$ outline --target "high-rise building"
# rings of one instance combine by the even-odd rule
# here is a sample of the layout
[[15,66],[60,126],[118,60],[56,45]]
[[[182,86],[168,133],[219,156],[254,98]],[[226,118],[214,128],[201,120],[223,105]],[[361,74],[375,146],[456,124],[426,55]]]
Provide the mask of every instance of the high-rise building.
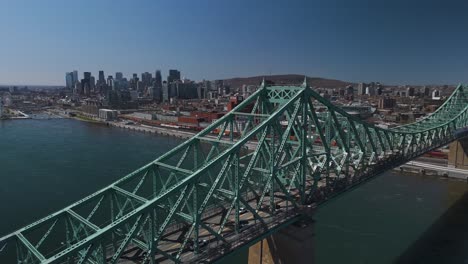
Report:
[[79,91],[79,94],[83,94],[88,95],[90,94],[91,84],[91,72],[84,72],[84,77],[81,81],[81,91]]
[[96,90],[96,85],[95,78],[96,77],[92,76],[90,78],[90,90],[93,92],[97,91]]
[[73,94],[74,93],[75,95],[82,94],[82,84],[79,82],[75,82]]
[[186,82],[182,83],[183,82],[177,82],[173,84],[176,84],[177,92],[177,97],[181,99],[192,99],[199,98],[197,87],[195,83],[193,82]]
[[175,81],[171,83],[168,83],[169,99],[173,98],[178,97],[178,84],[181,82]]
[[91,72],[84,72],[83,75],[84,75],[84,79],[85,79],[89,80],[91,77]]
[[163,95],[162,84],[161,87],[153,86],[154,92],[153,99],[157,101],[157,102],[161,102],[163,99]]
[[106,82],[105,78],[104,71],[99,71],[98,82],[98,84],[104,84]]
[[173,69],[171,69],[169,70],[168,83],[172,83],[173,82],[182,79],[180,78],[181,74],[180,76],[180,71]]
[[87,82],[85,82],[83,88],[83,93],[85,96],[89,96],[91,91],[90,84]]
[[163,102],[168,102],[170,98],[169,93],[169,86],[167,82],[165,80],[162,85],[162,92],[163,98]]
[[142,72],[141,79],[141,80],[143,84],[143,86],[147,87],[151,85],[152,80],[152,76],[151,73],[147,72],[143,73]]
[[143,82],[141,81],[137,81],[136,86],[136,90],[142,93],[144,92],[145,86]]
[[121,72],[116,72],[115,76],[115,80],[120,81],[123,79],[123,73]]
[[155,74],[155,86],[161,88],[162,86],[162,80],[161,71],[159,70],[157,70]]
[[366,90],[366,84],[362,83],[359,83],[358,86],[358,90],[357,94],[360,95],[361,95],[365,94]]
[[66,83],[66,87],[69,89],[73,88],[73,73],[71,72],[67,72],[65,76]]
[[109,75],[107,79],[107,85],[109,90],[113,90],[114,89],[113,76],[111,75]]
[[78,71],[74,70],[73,73],[73,84],[74,86],[76,82],[79,82],[78,75]]

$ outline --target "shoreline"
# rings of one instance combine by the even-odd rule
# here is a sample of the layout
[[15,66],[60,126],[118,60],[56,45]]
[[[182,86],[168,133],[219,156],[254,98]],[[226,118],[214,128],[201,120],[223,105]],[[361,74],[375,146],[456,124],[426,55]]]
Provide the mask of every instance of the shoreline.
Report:
[[125,129],[142,133],[158,134],[159,135],[168,136],[187,139],[192,138],[192,137],[197,134],[194,132],[175,130],[165,128],[146,126],[127,125],[115,122],[107,122],[103,123],[109,126],[122,129]]
[[416,174],[419,175],[435,176],[441,179],[447,179],[458,180],[468,182],[468,170],[465,171],[461,169],[458,169],[446,166],[441,166],[435,165],[431,163],[421,162],[417,162],[416,159],[405,164],[393,169],[393,171],[398,171],[402,173]]
[[80,115],[76,115],[78,116],[72,116],[68,118],[73,119],[84,122],[98,124],[105,124],[104,122],[97,120],[96,120],[92,118]]
[[143,125],[127,125],[120,122],[114,121],[104,121],[91,117],[82,115],[78,115],[69,117],[70,118],[79,121],[95,124],[99,124],[122,129],[125,129],[142,133],[146,133],[155,134],[166,136],[171,136],[177,138],[183,138],[187,139],[192,137],[197,134],[195,132],[175,130],[166,128],[159,127],[155,127]]

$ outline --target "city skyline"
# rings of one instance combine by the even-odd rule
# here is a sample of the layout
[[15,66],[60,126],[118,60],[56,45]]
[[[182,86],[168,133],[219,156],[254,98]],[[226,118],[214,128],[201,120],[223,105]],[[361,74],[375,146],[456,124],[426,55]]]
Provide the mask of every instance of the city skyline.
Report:
[[276,1],[260,1],[253,4],[246,1],[226,2],[213,4],[209,1],[193,1],[162,2],[142,1],[137,4],[127,1],[80,1],[72,5],[58,1],[53,0],[45,2],[2,2],[0,10],[0,29],[7,38],[0,43],[0,55],[5,63],[0,64],[0,83],[8,85],[63,85],[63,69],[78,69],[96,72],[102,69],[107,72],[121,72],[126,75],[159,69],[163,72],[175,68],[186,74],[182,76],[194,80],[209,80],[275,74],[298,74],[356,82],[365,82],[376,80],[391,84],[454,84],[468,81],[466,60],[464,27],[468,22],[463,12],[467,3],[438,5],[433,3],[420,4],[397,1],[386,5],[362,0],[351,4],[320,1],[294,1],[287,4]]

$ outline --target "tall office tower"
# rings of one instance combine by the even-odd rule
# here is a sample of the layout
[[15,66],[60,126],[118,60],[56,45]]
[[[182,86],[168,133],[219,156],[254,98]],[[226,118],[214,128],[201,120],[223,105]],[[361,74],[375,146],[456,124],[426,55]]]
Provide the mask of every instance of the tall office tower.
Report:
[[109,75],[107,79],[107,85],[109,89],[109,90],[113,90],[114,88],[113,80],[113,76]]
[[180,76],[180,71],[173,69],[171,69],[169,70],[168,83],[171,83],[177,80],[178,80],[182,79],[180,78],[181,74]]
[[151,73],[147,72],[141,74],[141,80],[144,86],[148,86],[147,87],[151,85],[152,76]]
[[197,94],[197,98],[200,99],[204,98],[203,97],[203,92],[204,88],[202,83],[200,83],[196,85]]
[[84,79],[89,80],[91,79],[91,72],[84,72]]
[[82,94],[82,86],[80,82],[75,82],[73,94],[74,93],[75,95]]
[[101,85],[106,83],[104,72],[105,71],[99,71],[98,82],[98,84],[102,84]]
[[361,95],[365,94],[366,90],[366,84],[364,83],[359,83],[358,86],[358,93],[356,94]]
[[165,80],[162,85],[162,93],[163,99],[162,97],[163,102],[168,102],[170,98],[169,97],[169,87],[167,82]]
[[78,71],[74,70],[73,73],[73,84],[74,86],[76,82],[79,82],[78,75]]
[[115,77],[115,78],[117,81],[121,81],[123,79],[123,75],[122,72],[116,72]]
[[90,89],[92,92],[96,92],[96,85],[95,78],[96,77],[92,76],[90,78]]
[[91,86],[91,72],[84,72],[84,77],[81,81],[81,87],[82,89],[80,93],[81,94],[89,95],[90,94],[86,94],[85,89],[87,86],[88,90],[89,90]]
[[136,90],[139,92],[143,93],[145,89],[145,85],[142,81],[138,81],[136,84]]
[[133,73],[133,75],[132,76],[134,80],[138,79],[138,74],[137,73]]
[[71,72],[67,72],[65,77],[66,83],[66,87],[69,89],[73,88],[73,73]]
[[163,99],[163,94],[162,85],[161,87],[157,87],[153,86],[154,92],[154,94],[153,99],[157,101],[157,102],[161,102]]
[[155,86],[161,88],[162,86],[162,80],[161,71],[159,70],[157,70],[155,74]]
[[89,83],[86,83],[85,81],[83,88],[83,93],[85,96],[89,96],[90,94],[90,87]]
[[171,83],[168,83],[169,99],[178,97],[179,91],[178,92],[178,87],[180,83],[179,81],[175,81]]
[[151,86],[147,88],[147,94],[149,98],[154,100],[156,96],[155,91],[155,87],[153,86]]

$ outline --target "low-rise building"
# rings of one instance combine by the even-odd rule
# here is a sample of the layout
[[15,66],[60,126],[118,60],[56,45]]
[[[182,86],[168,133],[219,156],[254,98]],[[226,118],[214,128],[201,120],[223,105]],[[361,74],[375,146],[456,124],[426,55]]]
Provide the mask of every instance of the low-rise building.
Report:
[[381,109],[390,109],[395,107],[396,105],[396,99],[392,98],[383,98],[379,100],[378,104],[378,108]]
[[132,113],[128,115],[126,116],[128,116],[139,119],[150,120],[154,120],[154,115],[150,113],[134,112],[136,113]]
[[115,110],[107,109],[99,109],[99,118],[104,120],[107,121],[111,121],[116,119],[118,114],[119,113]]

